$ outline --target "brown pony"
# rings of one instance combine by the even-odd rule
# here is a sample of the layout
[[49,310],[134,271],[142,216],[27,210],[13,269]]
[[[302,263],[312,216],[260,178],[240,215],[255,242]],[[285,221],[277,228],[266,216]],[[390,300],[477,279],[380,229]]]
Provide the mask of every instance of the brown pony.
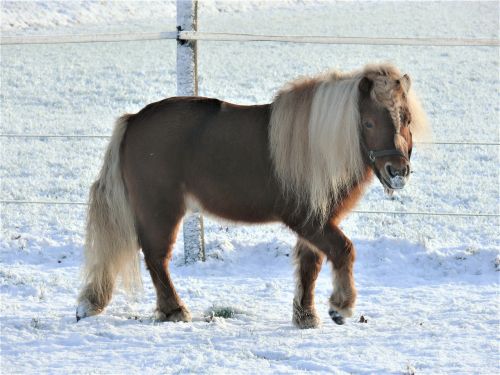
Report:
[[229,220],[252,223],[283,222],[299,236],[295,249],[296,289],[293,304],[293,322],[300,328],[316,327],[320,323],[314,305],[314,286],[324,258],[331,262],[334,276],[329,314],[338,325],[352,315],[356,297],[353,273],[355,251],[352,243],[339,228],[340,221],[358,201],[374,173],[388,191],[403,188],[409,177],[413,133],[420,133],[426,126],[424,114],[410,86],[410,78],[390,64],[367,65],[363,70],[349,73],[331,72],[311,78],[302,78],[290,83],[280,90],[271,104],[243,106],[203,97],[174,97],[150,104],[136,114],[122,116],[117,122],[99,177],[91,187],[85,248],[85,285],[79,296],[77,319],[101,313],[110,301],[117,277],[121,275],[127,287],[139,280],[138,254],[141,247],[157,293],[156,319],[163,321],[191,321],[190,313],[175,291],[167,268],[180,223],[186,211],[188,201],[195,202],[205,211]]

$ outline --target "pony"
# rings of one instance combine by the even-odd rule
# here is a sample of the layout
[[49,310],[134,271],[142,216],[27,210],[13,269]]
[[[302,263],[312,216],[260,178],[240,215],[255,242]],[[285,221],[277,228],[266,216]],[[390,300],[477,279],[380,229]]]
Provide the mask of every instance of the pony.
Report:
[[303,77],[286,84],[269,104],[244,106],[204,97],[172,97],[148,105],[137,113],[124,115],[117,120],[100,173],[90,190],[85,246],[84,284],[78,298],[77,320],[101,313],[109,303],[119,275],[128,289],[140,283],[139,252],[141,248],[157,294],[155,318],[160,321],[191,321],[191,314],[176,292],[170,276],[168,267],[179,226],[190,202],[195,202],[203,211],[231,221],[250,223],[282,222],[298,235],[294,252],[296,288],[293,300],[293,323],[300,328],[313,328],[321,324],[314,303],[315,282],[325,258],[331,263],[333,292],[329,300],[329,315],[335,323],[342,324],[353,314],[356,298],[353,270],[356,249],[338,225],[358,201],[374,174],[388,193],[404,187],[409,178],[413,136],[423,133],[427,126],[426,116],[411,85],[410,77],[388,63],[368,65],[354,72],[331,71],[312,77]]

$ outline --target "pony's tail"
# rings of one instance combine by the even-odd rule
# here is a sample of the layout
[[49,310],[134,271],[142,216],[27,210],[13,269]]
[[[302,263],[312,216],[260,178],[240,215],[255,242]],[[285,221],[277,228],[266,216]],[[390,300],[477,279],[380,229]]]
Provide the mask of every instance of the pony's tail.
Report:
[[118,276],[122,279],[125,288],[130,291],[136,289],[141,283],[139,263],[139,247],[133,214],[129,204],[120,166],[120,149],[127,127],[128,121],[132,115],[124,115],[118,119],[106,153],[103,165],[98,178],[93,184],[90,190],[85,245],[84,287],[79,296],[80,305],[84,305],[83,316],[93,315],[102,311],[109,302]]

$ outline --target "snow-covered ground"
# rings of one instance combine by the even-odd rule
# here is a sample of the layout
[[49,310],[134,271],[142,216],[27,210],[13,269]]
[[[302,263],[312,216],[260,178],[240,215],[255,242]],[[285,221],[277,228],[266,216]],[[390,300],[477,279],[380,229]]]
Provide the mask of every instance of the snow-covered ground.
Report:
[[[1,205],[0,269],[1,373],[14,373],[236,373],[417,373],[490,374],[500,372],[499,217],[408,216],[351,214],[342,226],[357,248],[356,278],[359,294],[356,314],[345,326],[336,326],[327,315],[327,299],[331,291],[329,268],[326,264],[318,282],[316,304],[324,323],[320,329],[299,331],[290,324],[294,281],[290,252],[295,240],[293,234],[280,225],[244,226],[206,220],[207,263],[182,265],[182,234],[178,238],[171,270],[179,293],[196,317],[220,307],[237,311],[233,318],[185,324],[155,323],[152,319],[155,297],[148,273],[143,269],[144,293],[132,299],[118,292],[104,315],[75,322],[74,313],[81,264],[85,207],[76,205]],[[349,71],[371,61],[390,60],[411,75],[432,122],[435,141],[499,142],[499,47],[408,47],[204,42],[199,45],[200,94],[241,103],[268,103],[278,87],[298,75],[313,74],[332,67]],[[124,112],[138,110],[148,103],[175,94],[175,41],[139,42],[1,47],[1,134],[110,134],[114,118]],[[317,35],[499,38],[499,6],[497,2],[220,2],[200,3],[200,30]],[[418,146],[412,159],[415,171],[409,186],[392,200],[384,196],[380,184],[375,181],[358,208],[364,210],[499,213],[499,146]],[[85,201],[90,184],[99,170],[106,139],[0,138],[0,200],[40,200]],[[51,34],[173,30],[175,26],[175,2],[1,2],[1,35]],[[362,314],[369,322],[358,323]]]

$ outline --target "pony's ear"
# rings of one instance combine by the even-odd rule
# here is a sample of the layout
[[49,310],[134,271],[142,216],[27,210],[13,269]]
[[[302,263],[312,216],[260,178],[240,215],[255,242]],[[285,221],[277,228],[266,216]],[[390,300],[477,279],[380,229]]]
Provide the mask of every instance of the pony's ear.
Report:
[[411,85],[411,81],[410,77],[406,74],[405,74],[400,78],[400,82],[403,89],[405,93],[408,93],[409,90]]
[[359,89],[362,93],[367,94],[369,94],[373,86],[373,81],[370,79],[366,77],[363,77],[359,83]]

